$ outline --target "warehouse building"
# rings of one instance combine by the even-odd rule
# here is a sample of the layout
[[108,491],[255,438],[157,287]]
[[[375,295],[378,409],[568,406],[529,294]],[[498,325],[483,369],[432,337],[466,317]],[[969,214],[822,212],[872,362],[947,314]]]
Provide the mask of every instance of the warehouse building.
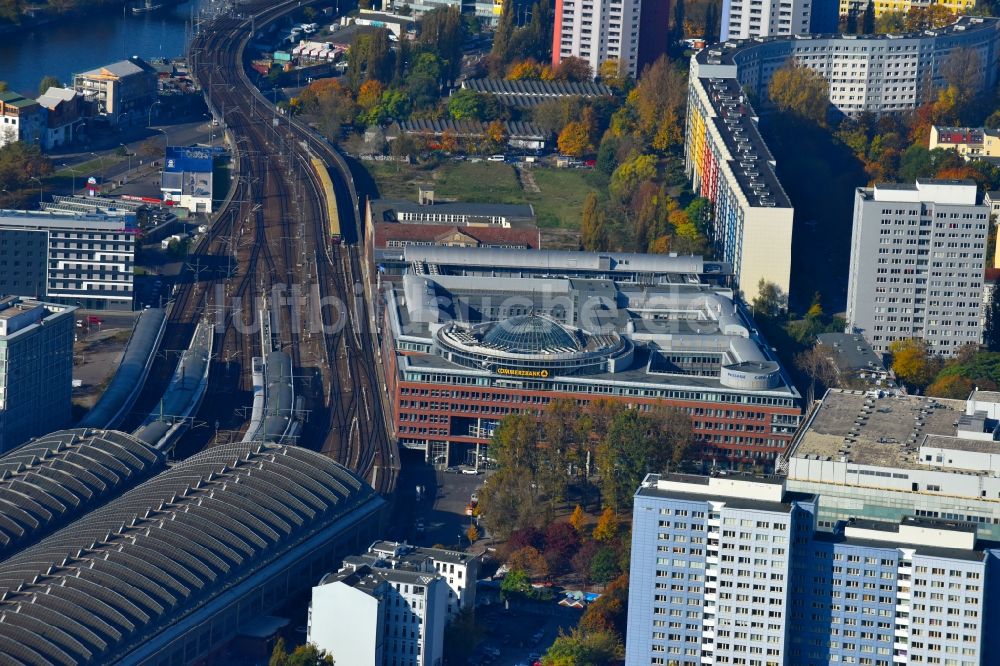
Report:
[[477,460],[505,414],[523,412],[538,414],[554,399],[574,400],[581,408],[594,400],[609,399],[647,410],[660,403],[687,410],[707,461],[716,466],[772,468],[797,427],[801,412],[801,397],[729,289],[721,285],[731,274],[726,264],[679,256],[408,246],[403,255],[412,270],[398,282],[386,283],[382,341],[396,434],[403,446],[421,450],[437,465]]
[[[19,663],[40,665],[125,663],[155,666],[190,663],[204,659],[236,636],[242,627],[286,603],[289,598],[306,591],[343,557],[373,539],[385,504],[363,481],[324,455],[296,447],[255,443],[237,443],[210,448],[174,466],[0,564],[0,653]],[[65,486],[74,480],[60,477],[55,483]],[[81,457],[81,472],[93,464]]]

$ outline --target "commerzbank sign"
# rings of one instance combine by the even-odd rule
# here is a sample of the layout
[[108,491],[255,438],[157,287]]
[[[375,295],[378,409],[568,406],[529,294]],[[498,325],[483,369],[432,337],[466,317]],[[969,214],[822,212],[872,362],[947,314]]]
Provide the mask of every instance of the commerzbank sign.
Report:
[[499,375],[523,378],[549,378],[551,373],[548,369],[531,369],[513,368],[501,366],[494,368],[494,372]]

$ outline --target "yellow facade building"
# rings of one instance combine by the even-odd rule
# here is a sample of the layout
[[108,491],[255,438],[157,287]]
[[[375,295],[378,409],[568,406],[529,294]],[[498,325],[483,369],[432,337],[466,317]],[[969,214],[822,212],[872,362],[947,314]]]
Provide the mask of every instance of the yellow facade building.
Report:
[[1000,157],[1000,131],[981,128],[969,128],[938,126],[932,126],[930,133],[928,147],[930,151],[936,148],[950,149],[954,150],[967,159],[972,159],[982,157]]
[[[907,13],[911,7],[925,7],[935,4],[946,7],[950,12],[959,15],[964,14],[969,10],[974,9],[976,5],[976,0],[940,0],[936,2],[931,2],[916,0],[868,0],[874,2],[876,18],[886,13],[895,12]],[[864,0],[839,0],[839,12],[841,16],[846,15],[853,9],[859,15],[867,11],[868,3]]]

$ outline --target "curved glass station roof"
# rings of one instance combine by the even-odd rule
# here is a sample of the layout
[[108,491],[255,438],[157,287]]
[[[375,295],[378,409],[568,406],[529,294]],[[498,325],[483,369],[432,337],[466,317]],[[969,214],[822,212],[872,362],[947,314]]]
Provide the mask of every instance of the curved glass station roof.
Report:
[[571,332],[550,318],[535,314],[510,317],[495,324],[482,338],[481,345],[502,351],[519,354],[564,353],[582,350],[582,346],[578,338]]

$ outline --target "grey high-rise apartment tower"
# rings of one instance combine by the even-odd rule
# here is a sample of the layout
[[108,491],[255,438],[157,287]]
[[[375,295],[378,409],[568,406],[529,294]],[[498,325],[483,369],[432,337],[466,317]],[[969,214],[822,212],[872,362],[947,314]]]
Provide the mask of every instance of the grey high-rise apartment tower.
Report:
[[68,426],[71,416],[71,403],[75,306],[60,306],[18,297],[0,298],[0,453],[15,447],[29,439]]
[[847,324],[854,331],[861,332],[877,352],[885,352],[894,340],[918,337],[926,341],[933,352],[947,356],[954,355],[964,344],[981,342],[980,315],[989,209],[980,199],[976,184],[972,181],[918,179],[915,184],[883,184],[856,189],[847,305]]

